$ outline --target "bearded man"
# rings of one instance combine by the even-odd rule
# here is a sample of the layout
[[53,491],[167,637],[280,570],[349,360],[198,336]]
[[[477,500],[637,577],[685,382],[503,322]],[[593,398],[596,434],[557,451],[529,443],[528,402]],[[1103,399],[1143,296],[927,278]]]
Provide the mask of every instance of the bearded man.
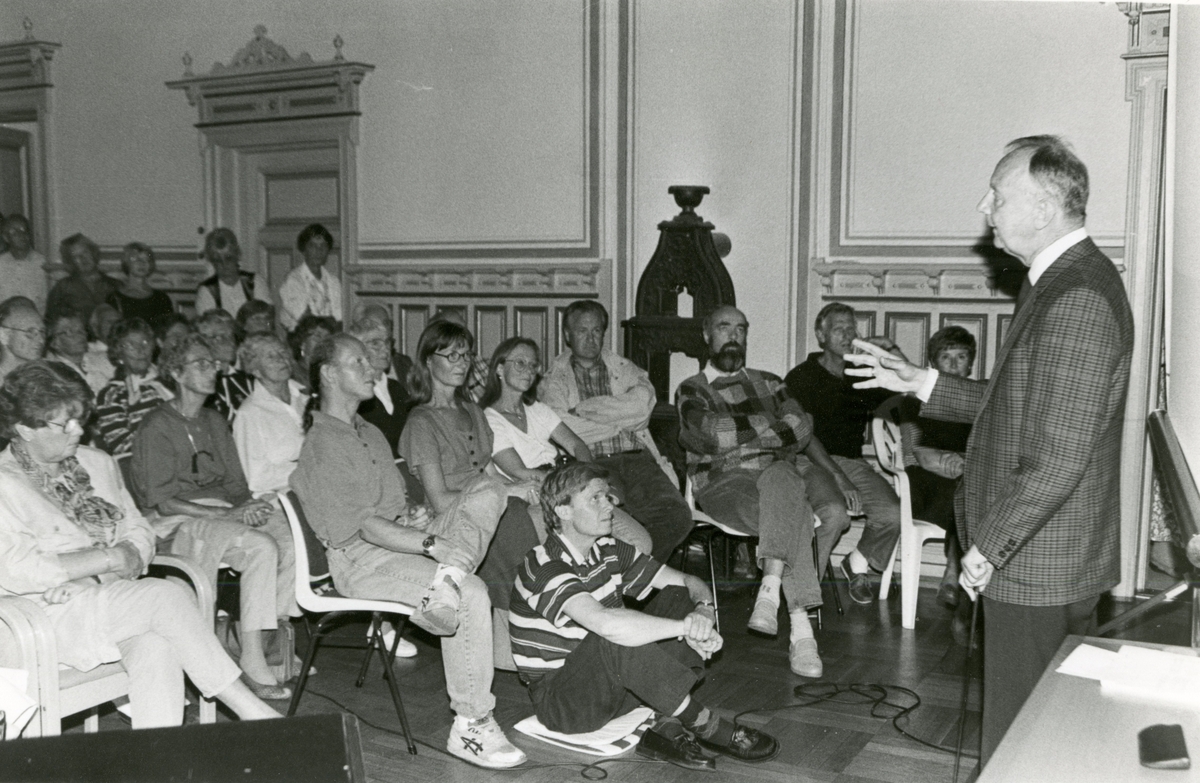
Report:
[[764,574],[749,629],[768,635],[776,635],[781,592],[789,607],[791,628],[789,662],[795,674],[819,678],[823,671],[807,610],[822,605],[821,589],[812,557],[813,513],[807,494],[805,477],[794,463],[797,455],[812,444],[812,417],[788,394],[785,384],[777,375],[745,367],[748,321],[736,307],[720,307],[705,318],[703,328],[711,359],[706,369],[681,383],[675,400],[681,419],[680,441],[687,450],[688,471],[698,505],[719,522],[759,537],[758,560]]

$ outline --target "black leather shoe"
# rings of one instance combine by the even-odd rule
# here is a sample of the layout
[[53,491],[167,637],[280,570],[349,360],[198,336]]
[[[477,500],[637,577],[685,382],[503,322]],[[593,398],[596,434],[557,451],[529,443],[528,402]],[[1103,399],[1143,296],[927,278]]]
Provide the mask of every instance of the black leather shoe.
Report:
[[698,738],[697,742],[703,747],[744,762],[753,763],[768,761],[776,756],[779,751],[778,741],[770,735],[753,728],[739,725],[734,730],[729,744],[721,744]]
[[851,570],[848,556],[842,560],[841,569],[843,575],[847,582],[849,595],[854,602],[865,605],[870,604],[874,601],[874,593],[867,573],[858,574]]
[[680,728],[679,733],[673,737],[668,737],[654,729],[646,730],[636,748],[636,754],[650,759],[666,761],[677,766],[690,770],[715,772],[716,766],[715,759],[704,753],[696,741]]

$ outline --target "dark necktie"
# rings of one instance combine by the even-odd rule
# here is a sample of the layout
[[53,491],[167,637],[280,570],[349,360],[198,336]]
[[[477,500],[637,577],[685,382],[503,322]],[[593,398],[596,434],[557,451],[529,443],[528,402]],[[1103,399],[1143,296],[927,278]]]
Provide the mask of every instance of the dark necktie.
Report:
[[1028,276],[1024,276],[1021,287],[1017,297],[1014,315],[1019,312],[1022,306],[1028,299],[1033,287],[1030,282]]

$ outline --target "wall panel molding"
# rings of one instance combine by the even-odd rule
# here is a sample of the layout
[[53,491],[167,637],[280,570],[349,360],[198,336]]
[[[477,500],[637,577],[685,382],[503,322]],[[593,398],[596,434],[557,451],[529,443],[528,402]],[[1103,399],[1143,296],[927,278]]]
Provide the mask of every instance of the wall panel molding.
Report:
[[604,122],[602,64],[602,2],[581,2],[579,6],[583,19],[580,68],[583,72],[583,119],[580,141],[585,169],[579,173],[583,191],[583,208],[577,225],[569,230],[550,230],[550,236],[515,239],[483,236],[466,239],[430,241],[390,241],[362,242],[359,247],[359,258],[368,266],[395,260],[442,258],[484,259],[489,258],[595,258],[600,252],[603,229],[601,222],[602,179],[606,176],[602,162],[602,126]]

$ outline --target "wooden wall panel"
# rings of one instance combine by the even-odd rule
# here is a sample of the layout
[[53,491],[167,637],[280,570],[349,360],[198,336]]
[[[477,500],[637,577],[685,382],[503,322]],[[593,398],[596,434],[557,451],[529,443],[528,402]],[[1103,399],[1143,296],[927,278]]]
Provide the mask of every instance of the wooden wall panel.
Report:
[[904,353],[910,360],[919,365],[924,365],[926,360],[925,351],[930,331],[930,317],[928,313],[916,313],[886,312],[885,317],[885,333]]
[[[988,317],[983,313],[941,313],[938,330],[951,326],[959,326],[965,329],[975,337],[977,344],[976,358],[972,370],[972,378],[987,378],[987,365],[985,361],[987,354]],[[931,362],[934,357],[927,357]]]

